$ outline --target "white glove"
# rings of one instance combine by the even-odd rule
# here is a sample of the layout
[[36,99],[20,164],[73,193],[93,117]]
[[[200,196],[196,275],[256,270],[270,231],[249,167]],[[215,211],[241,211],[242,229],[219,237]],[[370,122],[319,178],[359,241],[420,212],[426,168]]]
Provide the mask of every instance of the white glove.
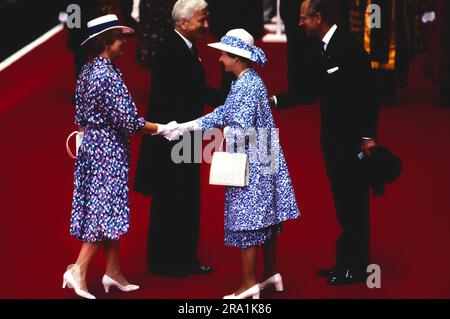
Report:
[[[176,140],[185,133],[187,132],[201,129],[201,126],[196,122],[198,121],[191,121],[189,122],[178,124],[175,122],[176,125],[172,125],[171,127],[166,129],[162,134],[167,140],[172,141]],[[174,122],[169,123],[170,124]]]
[[180,138],[178,137],[184,133],[180,130],[179,125],[176,121],[173,121],[169,123],[164,125],[165,124],[160,124],[156,123],[157,127],[157,132],[152,135],[160,135],[164,136],[167,140],[172,141]]
[[163,136],[171,131],[176,129],[178,128],[178,124],[176,121],[172,121],[167,124],[162,124],[156,123],[157,127],[157,132],[151,135],[163,135]]
[[165,136],[167,139],[172,140],[177,139],[185,133],[188,132],[197,130],[201,130],[201,126],[195,120],[193,121],[187,122],[178,124],[178,125],[177,129]]
[[135,21],[139,23],[140,22],[140,18],[139,9],[140,0],[133,0],[133,4],[131,14],[131,16]]
[[179,124],[179,129],[183,131],[183,133],[186,132],[190,131],[201,130],[201,127],[195,119],[194,121],[193,121],[182,123]]
[[176,128],[176,129],[169,131],[168,131],[162,135],[169,141],[172,141],[180,139],[179,138],[183,133],[180,132],[179,128]]
[[434,22],[436,18],[436,15],[434,11],[429,11],[431,12],[425,12],[422,17],[422,22],[425,24],[429,22]]

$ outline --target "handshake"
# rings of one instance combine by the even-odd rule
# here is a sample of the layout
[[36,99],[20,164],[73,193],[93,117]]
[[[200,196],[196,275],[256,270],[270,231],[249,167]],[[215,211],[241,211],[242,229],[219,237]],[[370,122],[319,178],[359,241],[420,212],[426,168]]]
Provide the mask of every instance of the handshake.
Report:
[[153,135],[161,135],[168,140],[171,141],[177,140],[181,136],[185,133],[191,131],[202,129],[196,121],[193,121],[184,123],[180,123],[180,124],[175,121],[173,121],[166,124],[157,124],[158,130],[157,128],[157,132]]

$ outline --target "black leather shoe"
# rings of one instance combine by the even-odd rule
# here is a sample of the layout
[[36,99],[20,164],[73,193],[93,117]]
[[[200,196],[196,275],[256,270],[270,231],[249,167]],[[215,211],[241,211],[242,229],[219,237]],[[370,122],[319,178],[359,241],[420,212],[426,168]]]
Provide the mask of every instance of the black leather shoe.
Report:
[[193,264],[195,265],[191,265],[191,267],[187,270],[191,273],[196,274],[209,274],[213,272],[215,270],[211,267],[199,264]]
[[339,270],[328,277],[328,284],[332,286],[341,285],[346,285],[364,282],[367,280],[367,275],[368,274],[363,271],[355,271],[355,270],[351,268],[347,268],[345,269]]
[[334,266],[335,267],[320,269],[317,271],[317,275],[320,277],[327,278],[331,275],[337,272],[339,269],[338,267]]
[[182,278],[187,276],[188,274],[187,272],[183,270],[167,269],[159,269],[155,270],[150,271],[154,274],[163,276],[168,277]]

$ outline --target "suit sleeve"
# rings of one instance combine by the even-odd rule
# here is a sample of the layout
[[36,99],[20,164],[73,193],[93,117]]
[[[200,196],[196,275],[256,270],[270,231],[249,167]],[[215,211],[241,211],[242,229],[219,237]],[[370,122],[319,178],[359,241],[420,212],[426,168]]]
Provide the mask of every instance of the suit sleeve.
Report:
[[302,88],[298,87],[300,88],[290,91],[279,94],[274,94],[277,98],[277,102],[276,109],[280,110],[288,108],[302,104],[306,105],[310,105],[315,103],[316,99],[314,97],[302,95]]
[[205,99],[206,104],[214,108],[215,108],[223,104],[226,98],[226,94],[225,96],[224,93],[219,90],[209,86],[206,86],[204,95],[206,100]]
[[357,116],[359,136],[362,137],[366,137],[377,138],[377,132],[379,112],[379,98],[377,94],[376,82],[372,71],[370,58],[366,51],[361,47],[355,45],[354,48],[356,59],[352,61],[356,74],[355,79],[358,79],[357,84],[358,89],[354,92],[359,92],[358,96],[360,102],[356,111]]
[[[185,121],[192,117],[192,111],[190,106],[193,102],[185,98],[192,97],[193,93],[189,84],[190,79],[185,76],[187,67],[174,52],[170,52],[170,48],[166,47],[161,47],[155,55],[152,70],[152,93],[150,99],[149,110],[146,119],[150,121],[156,121],[167,122],[172,120]],[[186,118],[174,118],[183,114],[187,115]]]

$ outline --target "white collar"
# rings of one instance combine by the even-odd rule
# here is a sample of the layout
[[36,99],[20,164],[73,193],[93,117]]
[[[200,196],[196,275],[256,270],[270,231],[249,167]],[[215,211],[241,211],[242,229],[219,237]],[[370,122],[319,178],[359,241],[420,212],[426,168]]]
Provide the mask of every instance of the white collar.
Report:
[[179,32],[175,29],[173,30],[184,40],[187,45],[189,49],[192,49],[193,45],[194,44],[190,41]]
[[335,23],[325,35],[322,40],[322,41],[324,44],[324,49],[326,50],[333,36],[337,29],[338,28],[336,24]]

